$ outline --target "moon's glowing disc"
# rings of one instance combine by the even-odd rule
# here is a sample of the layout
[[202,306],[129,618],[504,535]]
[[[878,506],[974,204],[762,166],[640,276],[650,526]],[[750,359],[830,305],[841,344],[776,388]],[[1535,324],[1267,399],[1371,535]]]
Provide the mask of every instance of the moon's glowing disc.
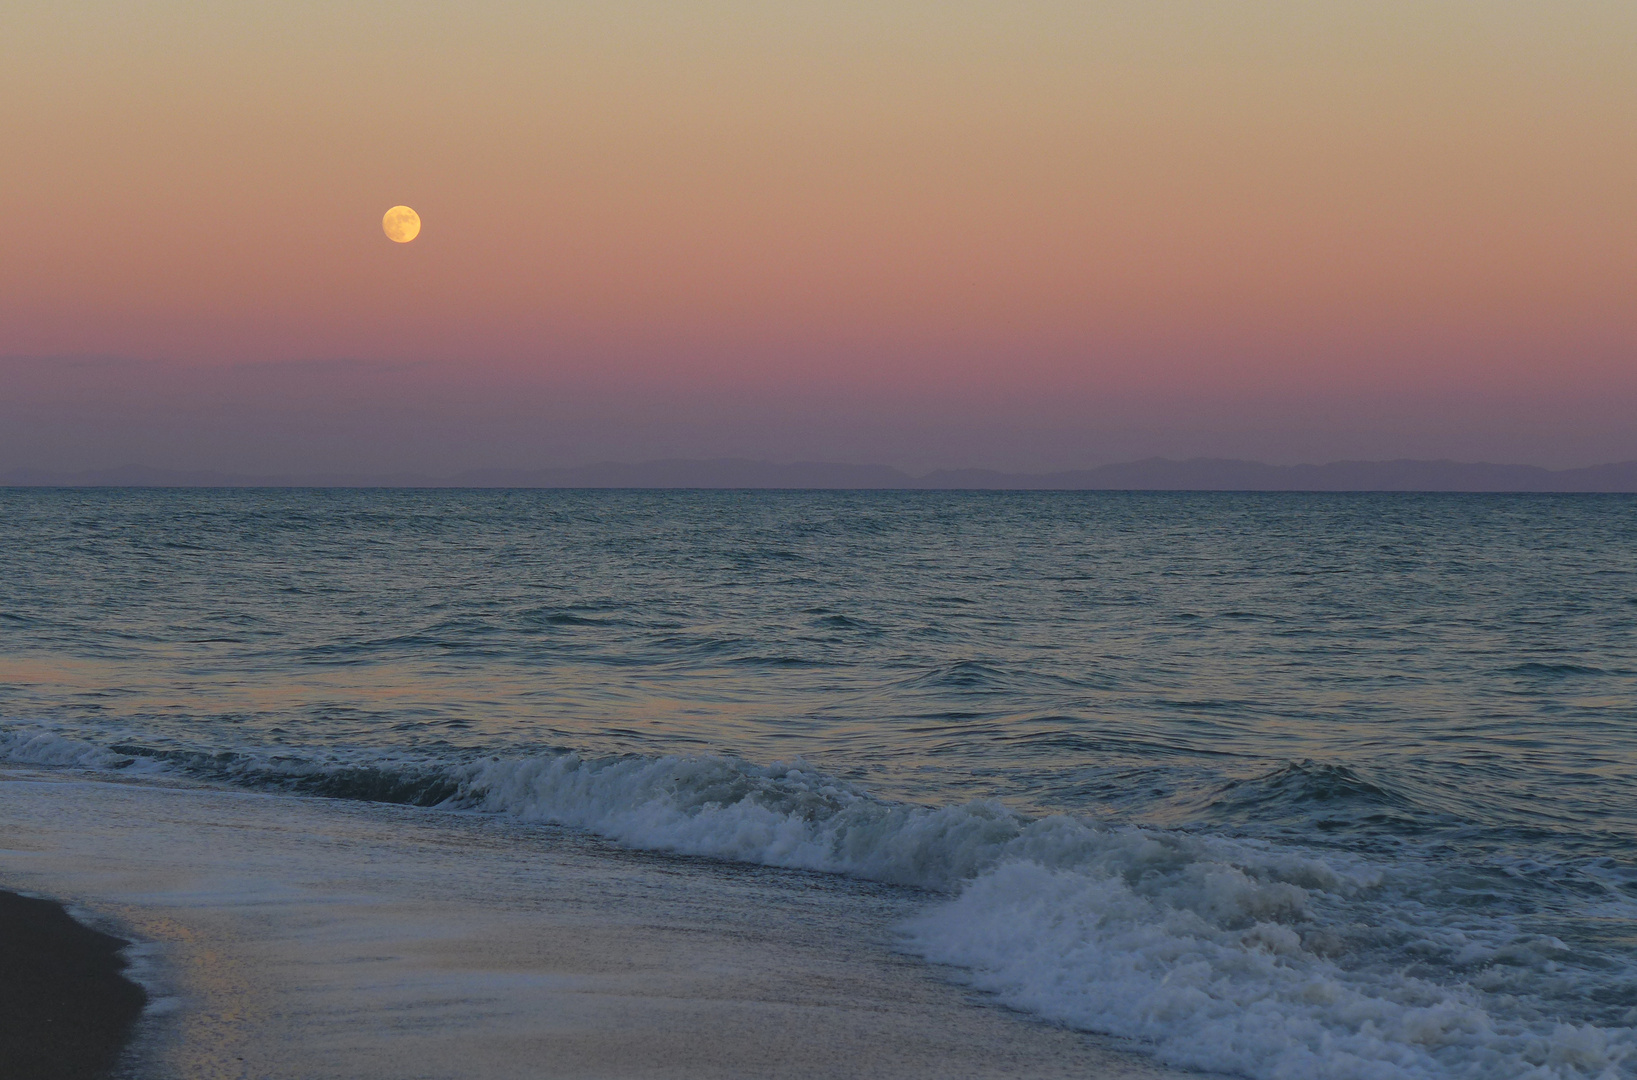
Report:
[[382,227],[387,237],[396,243],[408,243],[417,237],[421,228],[421,220],[418,214],[410,207],[399,205],[388,210],[382,218]]

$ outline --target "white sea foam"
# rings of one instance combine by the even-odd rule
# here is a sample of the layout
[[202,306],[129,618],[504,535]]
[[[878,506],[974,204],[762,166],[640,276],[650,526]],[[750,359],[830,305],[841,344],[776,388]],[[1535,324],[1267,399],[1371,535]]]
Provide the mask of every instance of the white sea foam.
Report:
[[[763,766],[716,757],[592,757],[565,753],[441,764],[363,755],[313,763],[243,754],[230,760],[200,756],[222,778],[298,786],[367,772],[440,770],[452,806],[586,829],[634,847],[843,874],[922,888],[942,895],[905,928],[905,946],[930,960],[959,967],[970,982],[1009,1005],[1073,1027],[1139,1040],[1166,1062],[1269,1080],[1379,1080],[1441,1077],[1606,1080],[1634,1074],[1637,1046],[1631,1027],[1559,1023],[1550,1003],[1530,996],[1531,977],[1556,979],[1556,1000],[1578,991],[1560,950],[1503,922],[1406,901],[1401,880],[1415,871],[1348,855],[1225,837],[1101,825],[1063,815],[1032,819],[991,801],[936,808],[890,803],[802,764]],[[0,757],[31,763],[110,769],[134,759],[43,732],[0,731]],[[1417,961],[1433,953],[1460,957],[1460,972]]]
[[1008,863],[978,877],[954,900],[934,908],[908,927],[915,950],[928,958],[968,969],[971,982],[1009,1004],[1074,1026],[1146,1040],[1167,1062],[1273,1080],[1378,1080],[1401,1077],[1616,1077],[1633,1053],[1631,1032],[1558,1024],[1543,1028],[1496,1016],[1472,987],[1442,985],[1398,971],[1358,971],[1325,954],[1325,928],[1306,911],[1304,891],[1287,883],[1257,881],[1246,868],[1204,861],[1158,891],[1146,889],[1122,875],[1054,870],[1032,863]]
[[1451,932],[1437,912],[1410,912],[1399,927],[1400,963],[1366,963],[1348,950],[1346,918],[1368,910],[1357,903],[1381,885],[1382,870],[1362,860],[1246,841],[1134,828],[1107,828],[1064,816],[1030,820],[992,802],[931,809],[878,802],[852,786],[799,766],[764,768],[712,758],[586,760],[572,754],[546,759],[489,762],[474,769],[466,790],[486,810],[584,827],[635,846],[848,874],[953,893],[905,928],[908,947],[931,960],[965,968],[971,982],[1009,1005],[1083,1029],[1141,1040],[1170,1063],[1270,1080],[1382,1080],[1419,1077],[1614,1078],[1637,1062],[1633,1031],[1540,1022],[1523,1006],[1497,1012],[1495,997],[1462,982],[1442,983],[1405,973],[1418,948],[1455,933],[1468,953],[1529,952],[1508,926]]
[[65,737],[46,727],[31,725],[0,729],[0,761],[18,764],[91,769],[117,769],[135,766],[152,770],[161,768],[155,763],[138,761],[128,756],[82,740]]

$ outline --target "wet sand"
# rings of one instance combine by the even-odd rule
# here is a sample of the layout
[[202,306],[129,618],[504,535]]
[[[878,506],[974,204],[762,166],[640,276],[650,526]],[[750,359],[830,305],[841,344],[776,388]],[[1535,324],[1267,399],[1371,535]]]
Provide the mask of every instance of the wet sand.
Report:
[[895,1080],[1103,1080],[1178,1076],[1113,1043],[1026,1019],[983,1003],[924,963],[892,951],[893,926],[921,901],[910,892],[820,875],[627,852],[571,831],[519,827],[470,815],[173,785],[114,783],[0,768],[0,875],[22,887],[52,892],[111,915],[157,948],[163,1013],[138,1044],[140,1075],[179,1080],[227,1080],[295,1076],[321,1080],[500,1080],[506,1078],[702,1080],[888,1078]]
[[0,1066],[6,1080],[92,1080],[107,1075],[128,1042],[147,998],[145,992],[122,974],[127,964],[119,952],[128,943],[75,922],[60,904],[0,890]]

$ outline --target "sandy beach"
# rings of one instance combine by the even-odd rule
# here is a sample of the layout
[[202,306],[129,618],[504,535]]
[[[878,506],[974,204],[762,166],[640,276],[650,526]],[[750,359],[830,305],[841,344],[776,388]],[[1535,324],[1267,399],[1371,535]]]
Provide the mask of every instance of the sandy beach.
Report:
[[130,943],[76,922],[59,903],[0,890],[0,1057],[7,1080],[91,1080],[109,1073],[129,1038],[148,998],[140,986],[123,976],[126,963],[120,951]]
[[1155,1078],[1174,1075],[1115,1045],[994,1008],[891,947],[892,923],[916,902],[910,892],[828,877],[629,852],[562,829],[527,839],[502,823],[466,815],[166,784],[115,783],[44,771],[9,769],[0,774],[0,876],[13,885],[63,896],[129,928],[152,960],[140,966],[158,1005],[141,1024],[135,1075],[226,1080],[261,1078],[603,1078],[868,1077]]

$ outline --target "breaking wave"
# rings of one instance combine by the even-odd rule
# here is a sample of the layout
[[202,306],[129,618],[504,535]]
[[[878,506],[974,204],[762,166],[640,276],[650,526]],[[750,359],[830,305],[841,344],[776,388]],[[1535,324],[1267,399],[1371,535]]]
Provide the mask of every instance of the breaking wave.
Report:
[[[364,752],[313,757],[257,751],[208,753],[117,742],[104,747],[65,737],[44,726],[0,726],[0,760],[21,764],[186,776],[293,792],[467,810],[586,829],[631,847],[841,874],[928,890],[930,903],[903,928],[905,947],[931,961],[959,968],[958,976],[1009,1006],[1073,1027],[1138,1041],[1165,1062],[1266,1080],[1527,1077],[1536,1080],[1631,1077],[1637,1067],[1637,974],[1622,960],[1530,932],[1519,917],[1452,904],[1436,858],[1379,859],[1199,832],[1109,826],[1070,816],[1029,817],[991,800],[937,808],[891,802],[799,762],[769,766],[711,756],[590,756],[571,751],[445,760]],[[1298,793],[1342,802],[1397,803],[1397,797],[1353,775],[1303,765],[1224,796],[1241,806]],[[1591,900],[1617,919],[1637,914],[1623,892]]]

